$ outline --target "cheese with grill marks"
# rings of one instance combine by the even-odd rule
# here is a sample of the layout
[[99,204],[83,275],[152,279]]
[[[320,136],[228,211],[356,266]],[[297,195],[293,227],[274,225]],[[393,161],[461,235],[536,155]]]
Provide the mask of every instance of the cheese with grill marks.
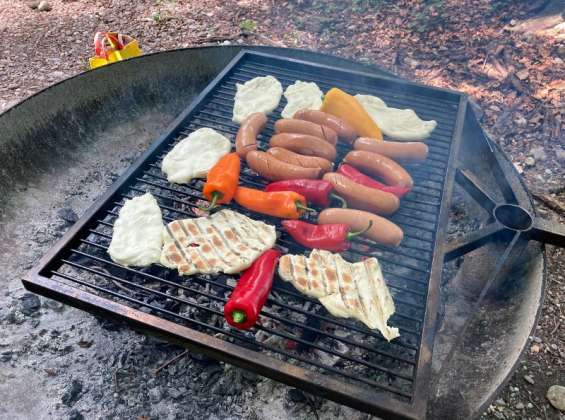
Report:
[[176,220],[166,225],[163,235],[164,246],[161,255],[161,264],[167,267],[175,269],[182,275],[190,275],[198,273],[205,273],[209,274],[223,272],[229,274],[240,272],[247,268],[264,252],[274,246],[276,239],[275,227],[262,222],[253,220],[239,213],[226,209],[207,217]]
[[387,321],[395,311],[394,302],[385,282],[378,262],[376,258],[369,258],[361,262],[351,263],[344,260],[340,255],[323,250],[314,249],[308,258],[302,255],[284,255],[279,262],[279,274],[282,279],[290,282],[301,292],[309,296],[319,299],[320,303],[334,316],[344,318],[356,318],[372,329],[378,329],[387,340],[391,340],[399,336],[398,328],[388,326]]

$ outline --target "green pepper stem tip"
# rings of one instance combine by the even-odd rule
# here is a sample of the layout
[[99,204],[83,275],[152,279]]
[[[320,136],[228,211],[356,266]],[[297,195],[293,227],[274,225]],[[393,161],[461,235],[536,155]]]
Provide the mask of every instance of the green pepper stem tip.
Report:
[[347,234],[347,240],[349,240],[349,241],[356,236],[360,235],[366,232],[372,228],[373,222],[374,221],[370,220],[368,226],[364,229],[360,231],[356,231],[350,232]]
[[240,310],[234,310],[232,313],[232,318],[235,323],[243,323],[246,319],[247,318],[245,312],[244,312]]

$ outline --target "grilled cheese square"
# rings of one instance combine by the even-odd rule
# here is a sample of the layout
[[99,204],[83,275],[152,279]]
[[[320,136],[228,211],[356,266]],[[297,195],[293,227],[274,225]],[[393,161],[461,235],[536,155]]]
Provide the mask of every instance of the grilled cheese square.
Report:
[[308,258],[301,255],[285,255],[280,259],[279,268],[279,275],[283,280],[291,282],[298,290],[307,295],[318,298],[321,304],[333,315],[337,317],[358,319],[370,328],[379,330],[387,340],[391,340],[399,336],[398,329],[387,325],[387,321],[395,311],[394,303],[384,280],[378,261],[374,257],[354,264],[345,261],[339,254],[335,254],[322,250],[313,250]]
[[164,266],[178,269],[180,275],[190,275],[198,273],[212,274],[222,272],[229,274],[240,272],[247,268],[264,252],[273,247],[276,240],[276,232],[274,227],[261,222],[250,219],[233,211],[225,209],[209,217],[177,220],[168,224],[163,235],[164,245],[160,261]]

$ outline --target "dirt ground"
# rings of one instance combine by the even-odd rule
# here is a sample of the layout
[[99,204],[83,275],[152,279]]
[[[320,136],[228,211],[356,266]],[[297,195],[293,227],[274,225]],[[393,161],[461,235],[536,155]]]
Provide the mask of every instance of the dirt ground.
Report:
[[[369,0],[337,1],[298,0],[292,1],[216,1],[162,0],[127,2],[123,0],[86,1],[50,0],[51,11],[32,10],[33,1],[0,0],[0,112],[51,84],[86,70],[94,33],[101,30],[117,30],[137,38],[145,53],[213,43],[265,44],[316,50],[379,65],[399,75],[428,84],[464,91],[474,99],[484,128],[509,156],[533,193],[540,216],[565,224],[565,46],[564,1],[461,0],[401,1]],[[548,248],[548,292],[538,328],[522,364],[495,404],[490,407],[484,418],[515,419],[541,419],[560,418],[560,413],[547,402],[546,393],[550,385],[565,384],[565,250]]]

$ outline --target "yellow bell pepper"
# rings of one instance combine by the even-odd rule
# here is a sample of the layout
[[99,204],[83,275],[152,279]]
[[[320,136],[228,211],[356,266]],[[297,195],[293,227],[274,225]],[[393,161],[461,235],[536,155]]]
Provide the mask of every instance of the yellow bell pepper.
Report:
[[383,140],[382,133],[378,126],[355,97],[339,89],[334,87],[326,93],[320,110],[340,118],[352,126],[360,137],[368,137],[376,139],[378,142]]

